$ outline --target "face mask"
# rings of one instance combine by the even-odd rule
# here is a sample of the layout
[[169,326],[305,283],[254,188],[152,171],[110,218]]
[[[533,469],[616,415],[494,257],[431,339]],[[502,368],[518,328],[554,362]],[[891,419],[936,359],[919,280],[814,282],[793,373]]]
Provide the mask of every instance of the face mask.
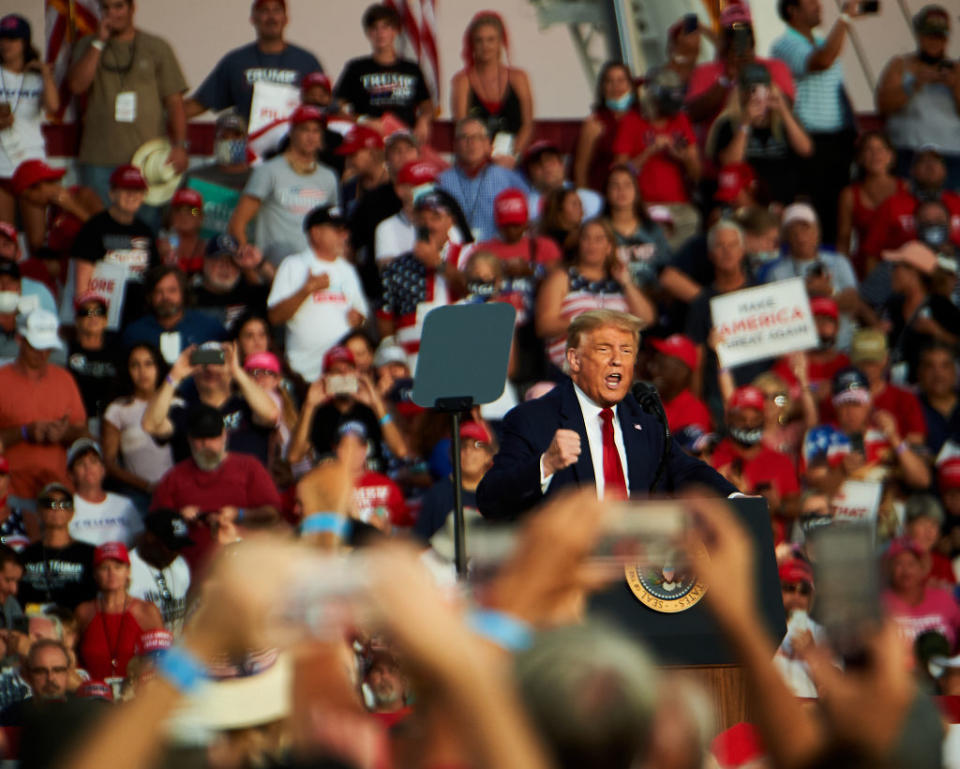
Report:
[[471,281],[467,283],[467,290],[469,294],[486,298],[492,297],[496,292],[496,285],[493,283],[488,283],[477,281]]
[[660,115],[668,117],[674,116],[680,112],[683,106],[683,93],[677,89],[664,89],[658,93],[655,101],[657,109]]
[[836,342],[836,337],[819,337],[819,340],[817,349],[823,351],[829,350],[833,348]]
[[764,264],[778,260],[780,256],[779,251],[773,250],[769,251],[762,251],[754,252],[751,256],[751,261],[755,264]]
[[246,154],[247,144],[245,139],[230,140],[224,139],[220,139],[215,142],[214,153],[217,162],[222,165],[231,165],[242,164],[246,162]]
[[748,448],[757,445],[762,440],[763,434],[763,430],[761,426],[753,429],[743,428],[730,428],[730,434],[734,441],[740,445]]
[[605,99],[605,103],[608,109],[615,111],[623,111],[628,109],[632,105],[634,98],[632,93],[630,91],[617,99]]
[[917,230],[918,240],[935,250],[940,248],[943,244],[947,242],[949,235],[949,225],[936,223],[937,224],[927,224],[918,226]]
[[921,63],[930,66],[938,66],[944,59],[944,55],[934,56],[928,54],[921,50],[918,50],[917,57]]
[[10,291],[0,291],[0,313],[7,314],[13,313],[17,311],[20,300],[20,295],[18,292]]

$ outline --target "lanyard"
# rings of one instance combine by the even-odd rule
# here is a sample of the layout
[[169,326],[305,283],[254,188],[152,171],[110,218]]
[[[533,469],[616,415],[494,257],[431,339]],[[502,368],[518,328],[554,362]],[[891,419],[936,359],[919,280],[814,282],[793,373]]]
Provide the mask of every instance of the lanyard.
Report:
[[127,599],[125,598],[118,631],[115,640],[111,642],[105,618],[106,612],[104,607],[102,601],[98,601],[100,608],[99,615],[105,640],[110,657],[111,671],[115,674],[118,667],[117,654],[127,614]]
[[[27,72],[25,70],[21,75],[20,82],[16,94],[16,101],[11,106],[11,113],[15,114],[24,93],[23,86]],[[6,86],[5,79],[3,75],[3,67],[0,67],[0,87],[3,91],[5,98],[6,92]]]
[[[105,71],[117,73],[119,78],[120,86],[120,90],[123,91],[125,77],[129,74],[133,67],[136,57],[138,37],[138,33],[135,32],[131,45],[130,56],[126,64],[122,65],[120,64],[117,53],[111,41],[108,43],[101,60],[101,65]],[[107,49],[112,53],[115,64],[108,64],[106,57]]]
[[[468,211],[466,213],[468,225],[473,226],[474,214],[479,203],[483,189],[483,184],[490,166],[489,160],[479,175],[477,183],[477,188],[472,202],[468,207]],[[461,196],[465,203],[467,202],[467,191],[464,185],[462,176],[459,174],[454,174],[456,179]],[[467,176],[464,171],[463,176]]]

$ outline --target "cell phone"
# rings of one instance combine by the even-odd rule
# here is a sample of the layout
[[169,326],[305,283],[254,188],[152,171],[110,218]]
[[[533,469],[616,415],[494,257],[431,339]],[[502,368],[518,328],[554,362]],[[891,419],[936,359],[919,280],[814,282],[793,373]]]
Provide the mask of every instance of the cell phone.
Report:
[[357,393],[358,389],[358,380],[355,374],[342,374],[340,375],[329,375],[326,379],[325,385],[328,393],[333,396],[344,395],[353,395]]
[[730,46],[733,53],[738,56],[743,56],[751,51],[754,44],[754,38],[752,30],[750,26],[744,23],[735,23],[731,31]]
[[879,0],[863,0],[859,6],[860,15],[871,15],[879,13],[880,8],[880,4]]
[[821,262],[816,262],[811,268],[808,272],[808,276],[816,277],[817,278],[821,278],[828,274],[826,266]]
[[682,30],[683,34],[689,34],[695,31],[699,28],[699,19],[696,13],[688,13],[683,16],[683,23]]
[[872,525],[860,522],[843,522],[816,529],[810,535],[816,558],[814,565],[815,581],[817,588],[817,614],[833,647],[848,665],[863,665],[865,651],[865,639],[874,630],[878,628],[883,616],[880,600],[880,582],[875,549],[875,533]]
[[190,356],[190,365],[222,365],[225,361],[225,357],[223,349],[218,347],[207,347],[203,346],[194,350]]
[[430,231],[427,227],[423,226],[418,226],[416,229],[416,240],[420,242],[430,242]]
[[29,635],[29,616],[21,615],[13,618],[11,630],[25,635]]
[[864,437],[862,433],[855,433],[850,436],[851,450],[865,455]]

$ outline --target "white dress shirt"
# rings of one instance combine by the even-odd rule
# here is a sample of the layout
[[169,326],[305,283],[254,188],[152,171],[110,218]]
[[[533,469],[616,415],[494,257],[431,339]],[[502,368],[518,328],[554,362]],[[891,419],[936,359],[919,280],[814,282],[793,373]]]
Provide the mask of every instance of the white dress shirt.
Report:
[[[601,412],[604,408],[590,399],[578,386],[574,384],[575,393],[580,407],[586,430],[587,440],[592,462],[598,499],[604,499],[605,480],[603,470],[603,445]],[[618,405],[611,407],[614,415],[613,421],[614,437],[627,489],[628,496],[630,491],[623,434],[618,416]],[[541,490],[545,493],[551,482],[553,475],[546,476],[544,472],[543,457],[540,461],[541,477]],[[581,446],[581,452],[585,447]]]

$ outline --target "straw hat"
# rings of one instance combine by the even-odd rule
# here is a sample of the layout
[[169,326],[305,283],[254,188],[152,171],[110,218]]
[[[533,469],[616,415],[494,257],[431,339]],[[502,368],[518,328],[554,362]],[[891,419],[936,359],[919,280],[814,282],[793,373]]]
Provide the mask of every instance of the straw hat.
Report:
[[172,146],[168,138],[158,138],[145,142],[134,154],[131,163],[140,169],[148,185],[148,189],[144,202],[149,205],[161,205],[170,201],[181,181],[182,175],[177,173],[172,166],[166,162]]

